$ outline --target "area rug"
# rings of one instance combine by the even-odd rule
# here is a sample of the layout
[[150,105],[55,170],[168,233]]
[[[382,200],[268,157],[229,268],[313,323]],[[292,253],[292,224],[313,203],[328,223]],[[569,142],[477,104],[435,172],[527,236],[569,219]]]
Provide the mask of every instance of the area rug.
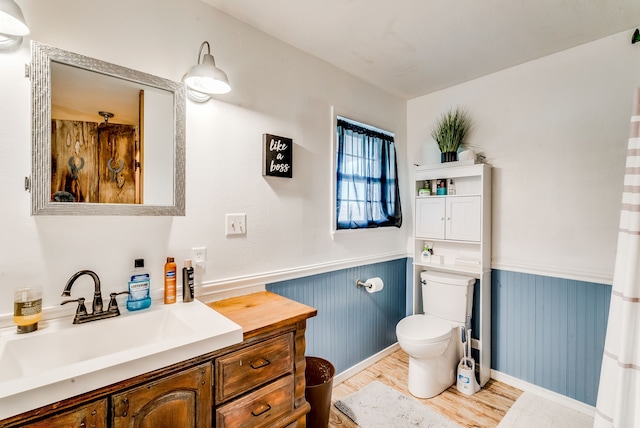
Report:
[[396,390],[378,381],[373,381],[360,390],[340,400],[336,401],[334,406],[362,428],[405,428],[409,427],[432,428],[463,428],[457,424],[432,410],[415,399],[407,396]]
[[590,416],[578,411],[549,400],[530,392],[524,392],[511,407],[497,428],[592,428],[594,418]]

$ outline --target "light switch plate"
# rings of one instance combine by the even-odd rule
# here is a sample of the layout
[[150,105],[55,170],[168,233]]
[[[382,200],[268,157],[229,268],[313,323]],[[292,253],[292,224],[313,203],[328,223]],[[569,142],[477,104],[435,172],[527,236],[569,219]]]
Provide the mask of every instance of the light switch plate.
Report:
[[225,214],[225,232],[226,236],[233,235],[246,235],[246,214],[242,213],[237,214]]

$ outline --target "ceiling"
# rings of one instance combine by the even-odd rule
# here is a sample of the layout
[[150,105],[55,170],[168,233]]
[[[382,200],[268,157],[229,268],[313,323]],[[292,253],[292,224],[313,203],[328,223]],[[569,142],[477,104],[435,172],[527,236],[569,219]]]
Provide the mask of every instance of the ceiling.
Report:
[[157,89],[145,86],[136,82],[113,77],[108,75],[54,61],[50,65],[51,81],[51,110],[52,119],[73,120],[80,120],[88,122],[102,122],[105,118],[99,113],[103,111],[112,112],[115,116],[109,119],[110,123],[137,125],[141,122],[139,118],[140,94],[141,90],[157,91]]
[[285,42],[324,60],[382,89],[405,99],[410,99],[604,37],[640,26],[640,1],[634,0],[332,0],[201,0]]

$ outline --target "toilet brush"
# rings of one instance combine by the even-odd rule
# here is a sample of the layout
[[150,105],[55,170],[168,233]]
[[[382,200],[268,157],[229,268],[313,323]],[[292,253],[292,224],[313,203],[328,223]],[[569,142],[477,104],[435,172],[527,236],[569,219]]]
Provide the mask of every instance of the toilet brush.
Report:
[[[469,339],[467,342],[467,351],[465,355],[467,357],[467,361],[470,360],[474,361],[471,355],[471,339]],[[471,334],[472,330],[470,329],[468,329],[467,334],[468,337],[471,338]]]
[[467,356],[467,350],[466,341],[467,343],[466,337],[467,337],[465,328],[461,326],[460,328],[461,334],[461,340],[463,347],[463,360],[466,360]]
[[480,387],[476,380],[475,373],[475,362],[471,355],[471,329],[466,329],[461,326],[461,339],[463,346],[463,357],[458,365],[457,386],[458,391],[466,395],[471,395],[478,391]]

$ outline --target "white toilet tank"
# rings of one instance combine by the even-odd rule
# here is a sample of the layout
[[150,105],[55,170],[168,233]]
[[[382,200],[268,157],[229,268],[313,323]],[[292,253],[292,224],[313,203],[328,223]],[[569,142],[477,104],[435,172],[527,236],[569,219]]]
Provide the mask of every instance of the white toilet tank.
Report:
[[467,317],[471,315],[473,300],[473,292],[476,279],[472,277],[442,272],[430,271],[422,271],[421,278],[424,313],[430,315],[456,322],[464,325],[467,321]]

